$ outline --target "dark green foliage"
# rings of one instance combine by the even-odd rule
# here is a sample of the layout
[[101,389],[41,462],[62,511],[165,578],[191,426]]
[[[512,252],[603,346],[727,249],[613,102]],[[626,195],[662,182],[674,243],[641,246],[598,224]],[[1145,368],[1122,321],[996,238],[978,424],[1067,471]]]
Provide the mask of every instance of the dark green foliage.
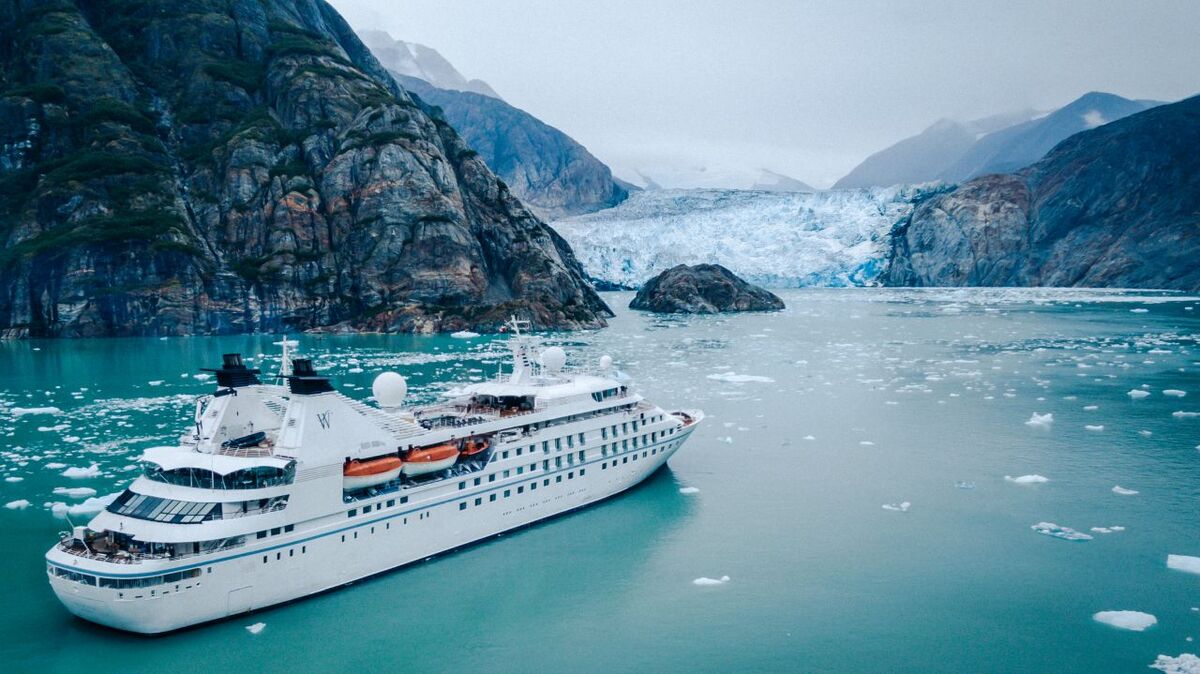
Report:
[[265,76],[265,70],[261,65],[233,59],[217,61],[206,64],[203,69],[206,74],[216,80],[228,82],[243,89],[249,93],[253,93],[262,87]]
[[0,98],[11,97],[19,97],[28,98],[40,104],[60,104],[66,101],[66,94],[60,86],[52,84],[43,84],[39,83],[16,87],[0,93]]
[[102,98],[94,102],[82,118],[82,125],[86,128],[107,122],[125,124],[135,131],[145,134],[153,134],[156,123],[150,117],[124,102],[113,98]]
[[[46,231],[34,238],[22,242],[0,253],[0,266],[18,258],[35,256],[40,254],[55,255],[66,253],[73,247],[81,245],[99,245],[103,246],[133,242],[151,242],[173,232],[183,233],[183,224],[178,214],[170,211],[145,211],[141,212],[128,212],[90,218],[78,222],[61,225]],[[169,241],[162,241],[163,246],[169,245]]]
[[85,151],[75,155],[46,174],[45,181],[48,186],[62,185],[72,181],[83,182],[123,174],[148,174],[160,171],[164,168],[147,157],[118,154],[106,151]]

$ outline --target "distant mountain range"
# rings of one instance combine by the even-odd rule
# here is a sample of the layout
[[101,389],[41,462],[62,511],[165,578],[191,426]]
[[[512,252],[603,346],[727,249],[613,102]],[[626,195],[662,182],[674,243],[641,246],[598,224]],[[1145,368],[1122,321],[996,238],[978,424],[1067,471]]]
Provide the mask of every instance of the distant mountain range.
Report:
[[[1034,164],[1014,173],[985,175],[923,201],[893,230],[891,249],[882,282],[899,286],[1040,286],[1158,288],[1200,291],[1200,153],[1200,96],[1138,112],[1108,123],[1090,114],[1100,104],[1114,104],[1115,113],[1150,104],[1089,95],[1084,105],[1072,105],[1048,117],[1044,130],[1069,128],[1080,121],[1097,127],[1069,136]],[[993,162],[1017,161],[1017,148],[1033,154],[1051,137],[1027,126],[1013,152],[991,154]]]
[[1037,161],[1058,143],[1076,133],[1109,123],[1160,104],[1156,101],[1129,100],[1112,94],[1092,92],[1049,114],[1041,114],[1031,111],[995,116],[969,122],[941,120],[918,135],[901,141],[869,157],[834,185],[835,189],[942,181],[956,183],[986,174],[1014,171]]
[[548,219],[595,211],[618,204],[628,196],[628,186],[614,180],[611,170],[568,135],[502,100],[487,84],[477,80],[467,80],[434,49],[393,39],[382,31],[363,31],[361,35],[380,62],[406,90],[440,109],[453,127],[523,202],[538,214]]
[[646,190],[715,189],[732,189],[783,192],[813,192],[817,189],[798,179],[766,168],[750,169],[725,166],[692,165],[659,162],[653,166],[643,167],[635,170],[639,187]]

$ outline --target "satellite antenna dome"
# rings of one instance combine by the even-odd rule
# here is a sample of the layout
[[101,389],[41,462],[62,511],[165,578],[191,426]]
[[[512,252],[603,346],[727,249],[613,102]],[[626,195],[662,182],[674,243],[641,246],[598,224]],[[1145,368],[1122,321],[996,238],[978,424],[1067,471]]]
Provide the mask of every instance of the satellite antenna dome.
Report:
[[605,354],[600,357],[599,362],[599,366],[602,371],[607,371],[613,364],[613,360],[611,356]]
[[566,362],[566,353],[561,347],[553,346],[542,351],[539,358],[541,365],[549,372],[553,374],[561,371]]
[[372,385],[372,393],[381,406],[386,408],[401,407],[407,392],[407,382],[403,376],[395,372],[389,371],[382,373],[376,377]]

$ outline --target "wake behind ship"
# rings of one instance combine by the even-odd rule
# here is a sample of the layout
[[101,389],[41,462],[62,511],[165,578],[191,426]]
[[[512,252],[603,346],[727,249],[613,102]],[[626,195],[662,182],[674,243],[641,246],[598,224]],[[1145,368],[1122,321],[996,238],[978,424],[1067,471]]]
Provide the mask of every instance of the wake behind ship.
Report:
[[160,633],[255,610],[320,592],[605,499],[636,485],[665,463],[690,435],[703,414],[693,411],[666,411],[644,400],[613,372],[611,357],[603,356],[595,372],[564,370],[566,355],[560,347],[541,348],[513,321],[511,374],[453,390],[444,403],[405,408],[406,384],[400,375],[385,371],[372,385],[378,408],[342,395],[304,359],[283,358],[282,385],[260,383],[258,370],[245,367],[239,354],[227,354],[216,374],[217,391],[198,400],[194,427],[175,446],[152,448],[143,454],[144,473],[91,522],[68,533],[46,555],[48,578],[56,595],[73,615],[111,627],[141,633]]

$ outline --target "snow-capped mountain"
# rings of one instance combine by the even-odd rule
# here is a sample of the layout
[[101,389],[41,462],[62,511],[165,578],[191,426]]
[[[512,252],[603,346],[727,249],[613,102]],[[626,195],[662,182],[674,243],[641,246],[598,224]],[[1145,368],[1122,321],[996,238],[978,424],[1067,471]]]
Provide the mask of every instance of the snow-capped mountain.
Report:
[[436,87],[443,89],[472,92],[499,99],[499,95],[486,82],[476,79],[469,80],[434,48],[393,38],[389,33],[381,30],[360,30],[358,36],[385,68],[403,75],[423,80]]
[[599,281],[634,287],[666,269],[678,264],[719,263],[753,283],[773,287],[869,285],[877,276],[886,253],[890,228],[912,210],[912,200],[922,193],[921,189],[895,187],[803,193],[727,190],[667,190],[639,192],[615,208],[553,222],[552,226],[569,242],[588,274]]
[[655,161],[648,161],[633,168],[619,163],[613,165],[614,174],[643,189],[650,190],[664,189],[669,190],[709,189],[726,190],[755,190],[789,192],[803,192],[816,191],[812,186],[796,178],[764,168],[752,168],[715,163],[711,164],[688,161],[674,161],[665,157]]

